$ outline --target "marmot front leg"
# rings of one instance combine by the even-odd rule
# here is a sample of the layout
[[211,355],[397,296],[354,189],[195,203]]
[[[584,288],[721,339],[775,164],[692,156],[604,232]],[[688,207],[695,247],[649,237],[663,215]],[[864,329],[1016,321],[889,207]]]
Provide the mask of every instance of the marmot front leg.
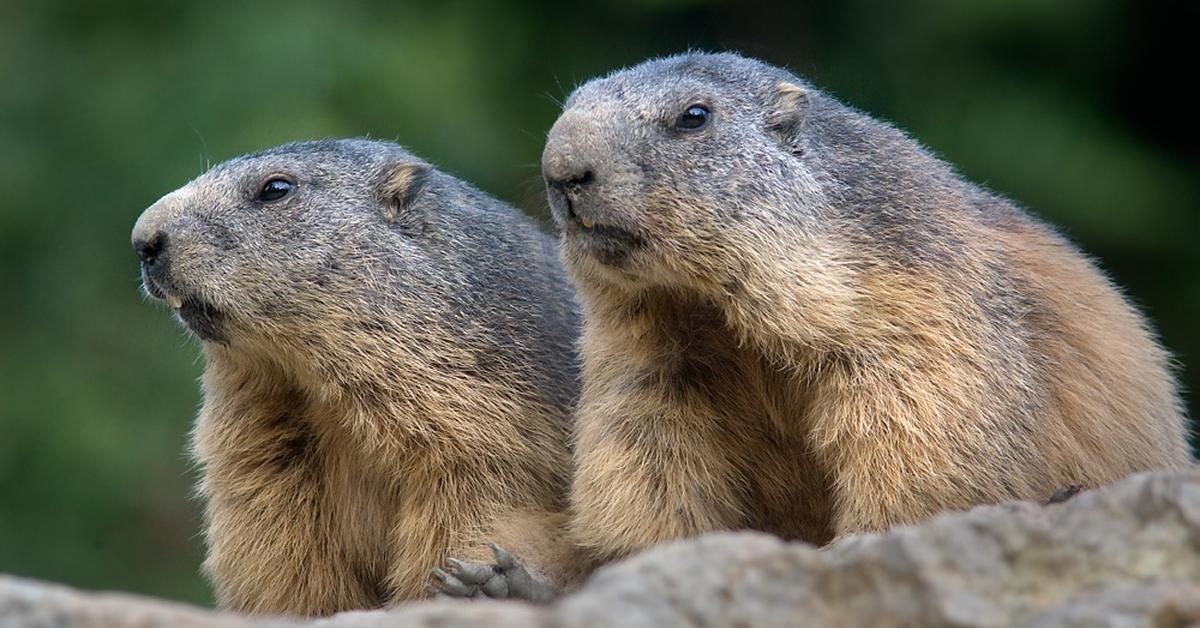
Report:
[[606,399],[598,395],[583,399],[577,423],[576,469],[571,492],[572,519],[569,526],[574,540],[594,559],[605,563],[662,542],[690,537],[716,530],[743,527],[747,524],[744,489],[748,482],[726,427],[730,422],[701,401],[669,399],[663,391],[631,383],[606,386],[612,393]]

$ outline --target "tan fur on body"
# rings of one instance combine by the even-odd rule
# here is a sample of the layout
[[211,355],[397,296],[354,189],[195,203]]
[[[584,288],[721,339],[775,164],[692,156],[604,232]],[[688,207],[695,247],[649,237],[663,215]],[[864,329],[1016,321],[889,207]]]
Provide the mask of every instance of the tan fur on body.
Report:
[[[194,452],[203,469],[199,492],[206,501],[208,554],[205,565],[222,607],[257,613],[321,615],[349,609],[372,608],[422,596],[430,568],[450,555],[481,560],[491,557],[486,542],[497,541],[549,582],[563,584],[576,576],[562,528],[569,455],[566,443],[569,410],[577,384],[572,346],[576,331],[573,299],[551,242],[516,211],[425,165],[393,145],[364,141],[293,144],[222,165],[159,202],[140,219],[133,238],[143,247],[158,231],[168,235],[166,250],[149,264],[147,289],[184,299],[178,315],[205,340],[204,404],[194,430]],[[281,202],[259,203],[251,196],[278,171],[295,176],[295,191]],[[188,309],[189,298],[216,312],[205,319]]]
[[[839,105],[781,70],[732,55],[684,55],[645,64],[581,86],[550,134],[543,162],[555,216],[562,228],[564,257],[584,306],[584,387],[578,410],[572,529],[575,539],[595,557],[610,560],[659,542],[721,529],[755,528],[821,544],[842,535],[917,521],[939,511],[1013,499],[1042,500],[1064,485],[1101,486],[1135,471],[1189,465],[1183,414],[1167,358],[1145,322],[1095,266],[1066,241],[1010,203],[968,184],[898,131]],[[693,133],[670,125],[697,101],[712,109],[712,122]]]
[[[555,582],[566,578],[565,567],[545,558],[569,551],[561,533],[562,479],[569,463],[564,445],[565,435],[550,419],[561,420],[561,410],[539,404],[513,382],[486,386],[478,382],[456,381],[437,369],[416,370],[416,355],[404,361],[356,353],[351,374],[332,361],[320,371],[307,372],[303,361],[284,367],[241,360],[218,347],[209,349],[205,381],[206,400],[194,434],[196,458],[205,465],[200,494],[207,500],[209,555],[204,567],[217,586],[220,605],[245,611],[318,615],[354,608],[372,608],[421,595],[429,569],[450,554],[481,560],[491,556],[485,542],[497,541]],[[430,350],[431,354],[452,360],[456,340]],[[383,379],[420,382],[418,390],[399,388]],[[516,459],[526,467],[503,472]],[[475,474],[489,469],[487,482]],[[379,340],[364,338],[359,348]],[[303,374],[298,381],[283,373]]]

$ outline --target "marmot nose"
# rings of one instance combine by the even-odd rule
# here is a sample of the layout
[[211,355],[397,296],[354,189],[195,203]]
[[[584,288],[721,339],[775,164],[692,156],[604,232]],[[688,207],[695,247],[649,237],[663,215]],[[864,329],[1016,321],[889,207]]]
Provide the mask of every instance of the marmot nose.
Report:
[[564,215],[572,220],[576,218],[575,204],[579,199],[583,189],[594,181],[595,177],[592,169],[584,169],[578,174],[554,177],[548,171],[545,176],[547,185],[549,189],[549,200],[552,213],[558,216]]
[[551,187],[573,195],[577,194],[581,189],[589,185],[596,179],[593,170],[589,168],[585,168],[580,172],[554,176],[547,172],[546,178],[547,184]]
[[167,240],[166,235],[161,232],[156,232],[147,239],[138,238],[134,239],[132,243],[134,248],[142,263],[147,266],[153,265],[158,258],[162,255],[165,249]]

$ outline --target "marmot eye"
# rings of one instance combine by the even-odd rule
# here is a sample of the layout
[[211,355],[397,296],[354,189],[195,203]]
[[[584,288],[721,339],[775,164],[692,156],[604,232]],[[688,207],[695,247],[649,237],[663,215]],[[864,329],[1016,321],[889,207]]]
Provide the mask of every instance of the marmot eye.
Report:
[[677,129],[690,131],[704,128],[709,122],[711,118],[710,110],[706,106],[699,104],[693,104],[688,107],[679,117],[676,121],[675,125]]
[[258,196],[258,201],[269,202],[279,200],[288,194],[293,188],[293,184],[288,180],[281,178],[273,178],[264,184]]

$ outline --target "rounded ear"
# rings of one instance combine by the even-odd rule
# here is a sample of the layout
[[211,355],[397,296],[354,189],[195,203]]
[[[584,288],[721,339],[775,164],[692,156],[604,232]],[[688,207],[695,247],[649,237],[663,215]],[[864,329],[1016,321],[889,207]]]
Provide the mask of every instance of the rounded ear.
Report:
[[419,224],[419,215],[413,207],[427,187],[432,168],[424,164],[404,163],[396,163],[387,167],[382,184],[379,189],[379,198],[382,216],[389,222],[411,227]]
[[789,151],[799,154],[803,150],[800,138],[806,116],[809,103],[807,93],[802,87],[790,82],[781,82],[776,87],[772,108],[767,117],[767,131],[778,139]]

